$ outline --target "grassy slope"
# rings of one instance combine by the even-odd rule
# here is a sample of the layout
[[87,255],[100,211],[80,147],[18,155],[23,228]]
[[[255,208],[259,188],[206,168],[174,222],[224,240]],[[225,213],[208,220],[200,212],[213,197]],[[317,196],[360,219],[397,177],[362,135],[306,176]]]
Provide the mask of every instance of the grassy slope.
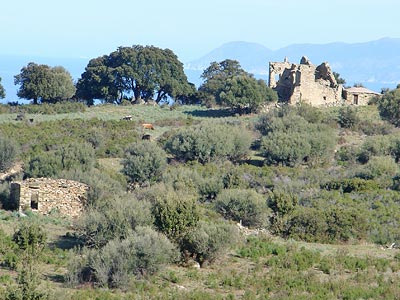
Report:
[[[50,115],[38,114],[26,114],[24,119],[32,119],[36,122],[50,121],[64,119],[88,119],[97,118],[103,120],[120,120],[125,116],[131,115],[133,121],[148,123],[153,123],[168,120],[174,120],[190,118],[197,119],[226,117],[231,115],[228,111],[219,109],[211,110],[201,106],[179,106],[171,110],[168,106],[163,107],[155,106],[148,106],[144,105],[130,106],[102,105],[91,107],[92,108],[87,108],[85,112],[81,112],[64,114],[54,114]],[[0,114],[0,123],[17,123],[23,121],[15,121],[17,114]],[[248,119],[250,117],[243,117],[244,119]]]
[[[254,299],[267,295],[275,299],[310,299],[312,294],[304,285],[314,286],[332,284],[332,299],[337,297],[334,290],[339,285],[359,286],[367,290],[377,285],[379,280],[394,284],[392,294],[399,293],[395,288],[399,275],[398,270],[378,270],[373,265],[364,270],[350,270],[338,264],[329,274],[322,272],[320,267],[315,265],[300,272],[291,269],[268,267],[269,256],[260,257],[256,260],[238,256],[236,248],[231,252],[213,265],[200,270],[173,266],[169,266],[156,276],[147,281],[133,281],[128,290],[133,292],[98,290],[83,288],[79,290],[66,288],[58,281],[65,272],[66,252],[55,252],[53,261],[42,265],[45,283],[57,299],[92,299],[97,296],[101,299],[148,299],[149,297],[161,299],[217,299],[232,298]],[[119,120],[126,115],[132,115],[134,122],[151,122],[156,124],[155,135],[160,135],[168,128],[173,127],[175,122],[208,119],[226,115],[225,111],[212,111],[196,106],[185,106],[174,109],[144,106],[122,107],[108,105],[90,108],[83,113],[52,115],[27,115],[26,119],[33,118],[35,122],[65,119],[85,119],[98,118],[104,120]],[[398,249],[384,249],[372,244],[352,244],[333,245],[288,241],[277,238],[269,237],[274,243],[298,249],[304,248],[334,259],[340,255],[374,259],[383,258],[395,264],[398,259],[394,257],[399,253]],[[68,222],[59,218],[39,217],[49,235],[50,245],[61,245],[57,242],[65,241],[65,233],[72,230]],[[1,212],[0,217],[0,228],[11,234],[17,226],[19,220],[15,215]],[[9,278],[15,277],[16,273],[0,268],[0,287],[10,282]],[[119,167],[118,159],[105,159],[99,161],[102,166],[117,172]],[[0,123],[16,123],[14,114],[2,114],[0,118]],[[359,136],[347,136],[346,143],[359,138],[358,144],[363,138]],[[239,118],[245,122],[254,122],[256,116]],[[367,109],[368,118],[376,118],[376,112]],[[233,121],[239,117],[231,116]]]

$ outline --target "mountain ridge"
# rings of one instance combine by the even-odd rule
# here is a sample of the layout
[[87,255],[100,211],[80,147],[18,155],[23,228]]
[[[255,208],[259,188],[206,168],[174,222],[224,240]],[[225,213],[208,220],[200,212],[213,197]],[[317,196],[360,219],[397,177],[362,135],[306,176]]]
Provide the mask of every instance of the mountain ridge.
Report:
[[[229,58],[238,60],[243,68],[257,77],[265,79],[268,75],[269,62],[274,61],[282,61],[286,56],[292,63],[298,63],[302,56],[307,56],[313,63],[317,65],[323,62],[328,62],[334,71],[338,72],[347,82],[347,84],[361,83],[370,88],[376,90],[385,87],[394,88],[400,81],[400,38],[392,38],[386,37],[381,39],[365,42],[352,43],[338,42],[334,42],[323,44],[302,43],[289,45],[275,50],[271,50],[261,44],[240,42],[232,42],[224,44],[205,55],[199,59],[185,64],[187,70],[192,72],[208,66],[211,61],[221,61],[221,57]],[[241,50],[234,50],[241,53],[246,53],[246,49],[250,49],[245,60],[242,59],[243,54],[240,57],[230,50],[235,46]],[[255,44],[266,49],[265,53],[256,55]],[[213,55],[218,52],[218,56]]]

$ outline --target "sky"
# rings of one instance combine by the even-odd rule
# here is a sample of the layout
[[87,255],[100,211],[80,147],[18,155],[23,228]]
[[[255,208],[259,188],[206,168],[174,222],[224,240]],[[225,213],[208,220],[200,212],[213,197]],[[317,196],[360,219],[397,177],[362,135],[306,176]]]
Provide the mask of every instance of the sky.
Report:
[[233,41],[242,41],[259,43],[271,49],[278,49],[295,43],[364,42],[387,37],[400,38],[399,24],[400,1],[396,0],[272,0],[168,0],[164,1],[146,0],[66,0],[62,1],[48,0],[3,0],[0,9],[0,25],[1,31],[0,54],[48,56],[53,57],[83,57],[88,59],[111,53],[120,46],[145,45],[152,45],[173,50],[184,63],[197,59],[225,43]]

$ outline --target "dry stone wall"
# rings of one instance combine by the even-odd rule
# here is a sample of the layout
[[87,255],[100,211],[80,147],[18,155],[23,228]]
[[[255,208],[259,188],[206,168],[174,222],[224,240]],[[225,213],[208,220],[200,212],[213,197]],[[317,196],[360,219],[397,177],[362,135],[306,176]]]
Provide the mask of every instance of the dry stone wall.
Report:
[[46,215],[56,210],[60,214],[74,218],[78,217],[83,212],[87,198],[88,186],[82,183],[70,180],[62,179],[36,178],[31,178],[27,180],[18,182],[13,182],[11,185],[11,197],[14,204],[15,208],[21,211],[31,210]]

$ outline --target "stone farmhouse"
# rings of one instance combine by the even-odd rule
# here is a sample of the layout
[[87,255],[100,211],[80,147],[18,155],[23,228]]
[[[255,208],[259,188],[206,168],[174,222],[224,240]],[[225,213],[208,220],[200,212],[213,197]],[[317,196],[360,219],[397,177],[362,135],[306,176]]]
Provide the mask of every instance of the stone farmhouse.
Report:
[[10,195],[14,210],[23,211],[30,210],[45,215],[49,214],[54,211],[58,212],[62,215],[74,218],[78,217],[83,211],[85,207],[87,197],[88,187],[86,184],[70,180],[62,179],[38,178],[31,178],[27,180],[11,183],[11,191]]
[[325,62],[317,66],[313,65],[307,57],[303,56],[299,64],[290,63],[286,57],[283,62],[269,62],[269,87],[275,90],[278,94],[279,101],[289,103],[287,104],[307,103],[314,106],[333,106],[345,104],[360,105],[367,105],[370,98],[379,94],[364,88],[354,88],[344,89],[342,85],[338,84],[328,63]]
[[351,105],[349,104],[358,105],[367,105],[370,100],[375,97],[381,95],[364,87],[352,87],[344,90],[344,95],[345,103]]

